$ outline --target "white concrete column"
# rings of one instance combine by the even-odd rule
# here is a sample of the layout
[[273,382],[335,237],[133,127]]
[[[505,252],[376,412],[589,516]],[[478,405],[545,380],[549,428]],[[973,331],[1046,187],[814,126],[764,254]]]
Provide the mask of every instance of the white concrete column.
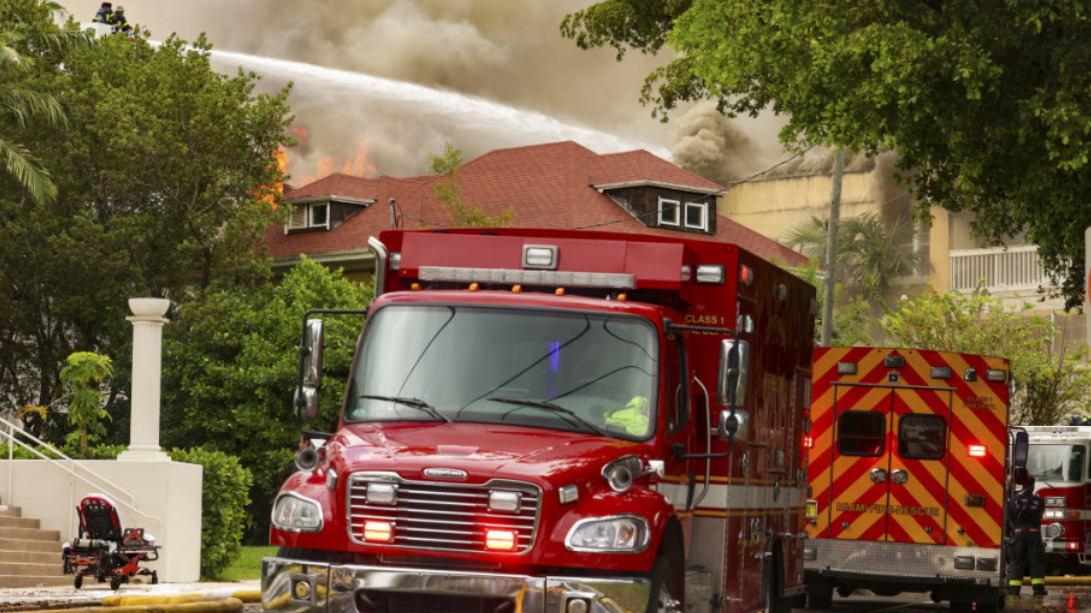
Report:
[[162,328],[168,320],[164,316],[170,305],[169,300],[157,298],[132,298],[127,302],[134,315],[126,318],[134,326],[132,370],[130,444],[127,450],[118,455],[118,460],[146,460],[169,461],[169,457],[159,446]]

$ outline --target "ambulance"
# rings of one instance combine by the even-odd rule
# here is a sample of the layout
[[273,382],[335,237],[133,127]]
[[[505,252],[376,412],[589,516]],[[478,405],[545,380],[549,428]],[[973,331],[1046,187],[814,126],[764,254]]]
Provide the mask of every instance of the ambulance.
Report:
[[1010,369],[1007,359],[959,353],[910,349],[851,347],[814,350],[809,462],[808,539],[804,552],[808,607],[829,608],[835,590],[842,598],[861,588],[880,595],[927,591],[936,602],[949,601],[952,612],[994,611],[1001,605],[1006,582],[1003,529],[1011,482],[1023,483],[1027,434],[1008,429]]

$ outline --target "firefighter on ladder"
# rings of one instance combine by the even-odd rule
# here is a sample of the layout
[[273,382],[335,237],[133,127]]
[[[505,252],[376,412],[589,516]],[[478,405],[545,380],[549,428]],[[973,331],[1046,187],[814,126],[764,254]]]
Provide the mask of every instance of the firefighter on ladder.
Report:
[[1044,503],[1041,497],[1034,492],[1035,478],[1029,476],[1020,493],[1012,498],[1013,544],[1010,561],[1008,594],[1019,595],[1025,572],[1029,570],[1034,595],[1045,595],[1044,566],[1044,553],[1040,530],[1044,509]]

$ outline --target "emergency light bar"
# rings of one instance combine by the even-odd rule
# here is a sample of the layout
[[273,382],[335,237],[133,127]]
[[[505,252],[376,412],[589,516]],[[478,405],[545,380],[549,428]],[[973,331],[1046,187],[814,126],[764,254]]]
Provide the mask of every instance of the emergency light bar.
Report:
[[501,284],[544,285],[574,287],[599,287],[619,289],[636,289],[636,275],[623,273],[598,273],[567,271],[494,269],[428,266],[421,266],[419,270],[419,278],[424,281],[467,283],[475,282]]

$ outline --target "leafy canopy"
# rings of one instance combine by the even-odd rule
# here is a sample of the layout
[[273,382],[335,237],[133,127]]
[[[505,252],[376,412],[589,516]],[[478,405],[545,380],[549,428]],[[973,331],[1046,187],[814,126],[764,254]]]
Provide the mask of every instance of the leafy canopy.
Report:
[[[0,176],[0,318],[0,328],[9,335],[0,345],[0,392],[11,406],[47,404],[62,393],[59,375],[66,356],[81,350],[114,357],[116,366],[108,396],[115,419],[129,412],[118,391],[127,389],[132,328],[126,321],[128,297],[151,296],[169,298],[177,309],[202,288],[223,284],[247,286],[263,282],[271,273],[260,246],[263,230],[283,214],[271,205],[275,186],[283,179],[274,155],[290,138],[286,89],[274,95],[256,94],[256,74],[223,75],[210,67],[210,45],[202,38],[190,45],[174,37],[154,47],[138,34],[132,42],[123,36],[109,36],[62,53],[45,46],[26,50],[37,54],[31,84],[50,93],[66,112],[68,128],[45,124],[28,125],[23,138],[50,170],[59,192],[55,201],[41,202],[25,197],[12,179]],[[50,22],[34,23],[34,28],[57,28]]]
[[1054,323],[1046,316],[1029,314],[1030,304],[1018,309],[1006,308],[1002,300],[992,296],[981,285],[971,294],[965,295],[954,292],[939,294],[932,290],[901,302],[899,309],[883,319],[883,328],[895,346],[969,353],[1009,358],[1016,391],[1011,402],[1013,423],[1029,425],[1055,425],[1067,416],[1088,414],[1091,404],[1087,392],[1091,385],[1091,371],[1084,362],[1085,348],[1069,352]]
[[[249,289],[210,289],[183,306],[176,321],[165,327],[164,363],[171,365],[164,371],[162,420],[165,444],[179,447],[202,446],[235,455],[254,476],[250,510],[262,539],[267,536],[269,503],[287,474],[300,437],[294,413],[293,394],[299,382],[299,343],[304,314],[312,308],[363,309],[370,303],[371,290],[342,277],[340,271],[331,271],[306,257],[275,286]],[[338,421],[342,397],[363,315],[325,317],[323,372],[318,425],[305,424],[306,428],[332,431]]]
[[980,236],[996,243],[1024,231],[1027,241],[1038,245],[1043,263],[1062,280],[1069,306],[1081,303],[1084,284],[1083,232],[1091,223],[1091,70],[1091,6],[1082,0],[982,3],[977,0],[877,0],[866,2],[819,0],[606,0],[566,16],[560,31],[583,48],[612,45],[620,58],[629,47],[651,54],[669,48],[677,55],[646,78],[642,99],[662,116],[682,100],[714,99],[729,114],[750,114],[770,110],[789,119],[779,138],[795,151],[814,144],[840,146],[869,154],[889,149],[900,154],[899,167],[923,204],[925,217],[930,206],[973,213]]

